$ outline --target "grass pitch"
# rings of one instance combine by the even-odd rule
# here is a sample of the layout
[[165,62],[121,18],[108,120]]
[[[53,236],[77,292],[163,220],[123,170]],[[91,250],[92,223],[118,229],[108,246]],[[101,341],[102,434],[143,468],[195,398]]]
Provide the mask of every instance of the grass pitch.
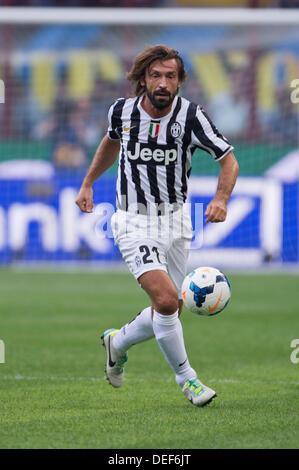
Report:
[[107,328],[120,326],[131,319],[148,304],[147,296],[128,273],[91,273],[17,272],[5,269],[0,271],[0,337],[5,343],[6,362],[0,365],[0,448],[70,448],[129,449],[276,448],[298,448],[299,365],[291,362],[291,340],[299,338],[298,295],[299,277],[294,275],[231,275],[232,299],[227,308],[216,317],[199,317],[185,310],[181,318],[189,359],[202,381],[216,390],[218,397],[207,407],[199,409],[190,404],[176,385],[174,377],[154,339],[131,348],[126,369],[126,381],[121,389],[113,389],[104,378],[105,354],[99,340],[100,334]]

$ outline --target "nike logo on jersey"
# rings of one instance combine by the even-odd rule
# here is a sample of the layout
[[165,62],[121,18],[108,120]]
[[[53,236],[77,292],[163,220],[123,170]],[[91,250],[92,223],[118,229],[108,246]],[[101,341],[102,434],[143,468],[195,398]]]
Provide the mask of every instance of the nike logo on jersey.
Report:
[[110,367],[114,367],[116,363],[117,362],[112,361],[111,358],[111,353],[110,346],[111,336],[109,336],[108,341],[108,353],[109,365]]
[[133,161],[138,164],[144,164],[149,163],[157,165],[172,165],[176,164],[177,160],[178,153],[176,145],[158,145],[154,143],[149,143],[129,142],[128,147],[128,156],[129,160]]
[[129,131],[137,126],[135,125],[136,126],[127,127],[123,127],[123,129],[125,132]]

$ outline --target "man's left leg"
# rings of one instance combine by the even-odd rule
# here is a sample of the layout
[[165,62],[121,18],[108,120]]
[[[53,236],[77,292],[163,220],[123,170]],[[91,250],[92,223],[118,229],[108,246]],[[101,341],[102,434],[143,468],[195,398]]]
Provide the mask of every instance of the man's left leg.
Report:
[[179,303],[177,290],[167,272],[155,270],[143,274],[139,279],[140,284],[150,297],[153,307],[153,330],[157,341],[167,361],[175,374],[176,381],[181,388],[188,379],[196,376],[196,372],[190,366],[185,348],[182,327],[179,318]]

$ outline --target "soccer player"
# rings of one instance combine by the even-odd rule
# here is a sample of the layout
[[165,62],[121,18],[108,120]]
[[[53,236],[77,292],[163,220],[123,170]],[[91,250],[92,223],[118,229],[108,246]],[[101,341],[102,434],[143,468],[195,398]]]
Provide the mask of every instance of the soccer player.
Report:
[[111,224],[115,241],[129,269],[150,298],[150,306],[139,312],[135,318],[118,330],[113,328],[105,331],[101,337],[107,353],[106,374],[111,385],[118,388],[122,385],[127,352],[131,346],[148,339],[155,337],[174,374],[177,383],[192,404],[201,407],[209,403],[216,396],[216,392],[202,383],[189,362],[185,348],[182,327],[179,317],[182,307],[180,289],[186,273],[186,265],[192,233],[190,217],[184,210],[193,151],[197,148],[207,151],[220,165],[217,189],[205,212],[206,222],[217,223],[226,220],[227,204],[238,175],[238,164],[232,151],[233,147],[217,129],[202,108],[178,95],[179,90],[186,77],[183,61],[177,51],[163,45],[158,45],[146,49],[138,55],[127,77],[133,86],[135,98],[119,98],[111,107],[108,114],[109,129],[98,148],[81,186],[76,202],[82,212],[92,212],[93,204],[92,185],[115,161],[119,155],[117,186],[117,212],[112,216]]

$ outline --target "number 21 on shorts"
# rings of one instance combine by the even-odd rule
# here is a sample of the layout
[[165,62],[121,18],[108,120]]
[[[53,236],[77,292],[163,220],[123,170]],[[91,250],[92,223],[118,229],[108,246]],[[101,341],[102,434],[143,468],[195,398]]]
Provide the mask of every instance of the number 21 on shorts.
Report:
[[138,253],[135,257],[135,262],[137,267],[139,267],[142,263],[144,264],[148,264],[156,262],[157,263],[162,264],[162,263],[158,249],[156,246],[150,247],[146,245],[140,245],[138,249],[140,254],[139,256]]

